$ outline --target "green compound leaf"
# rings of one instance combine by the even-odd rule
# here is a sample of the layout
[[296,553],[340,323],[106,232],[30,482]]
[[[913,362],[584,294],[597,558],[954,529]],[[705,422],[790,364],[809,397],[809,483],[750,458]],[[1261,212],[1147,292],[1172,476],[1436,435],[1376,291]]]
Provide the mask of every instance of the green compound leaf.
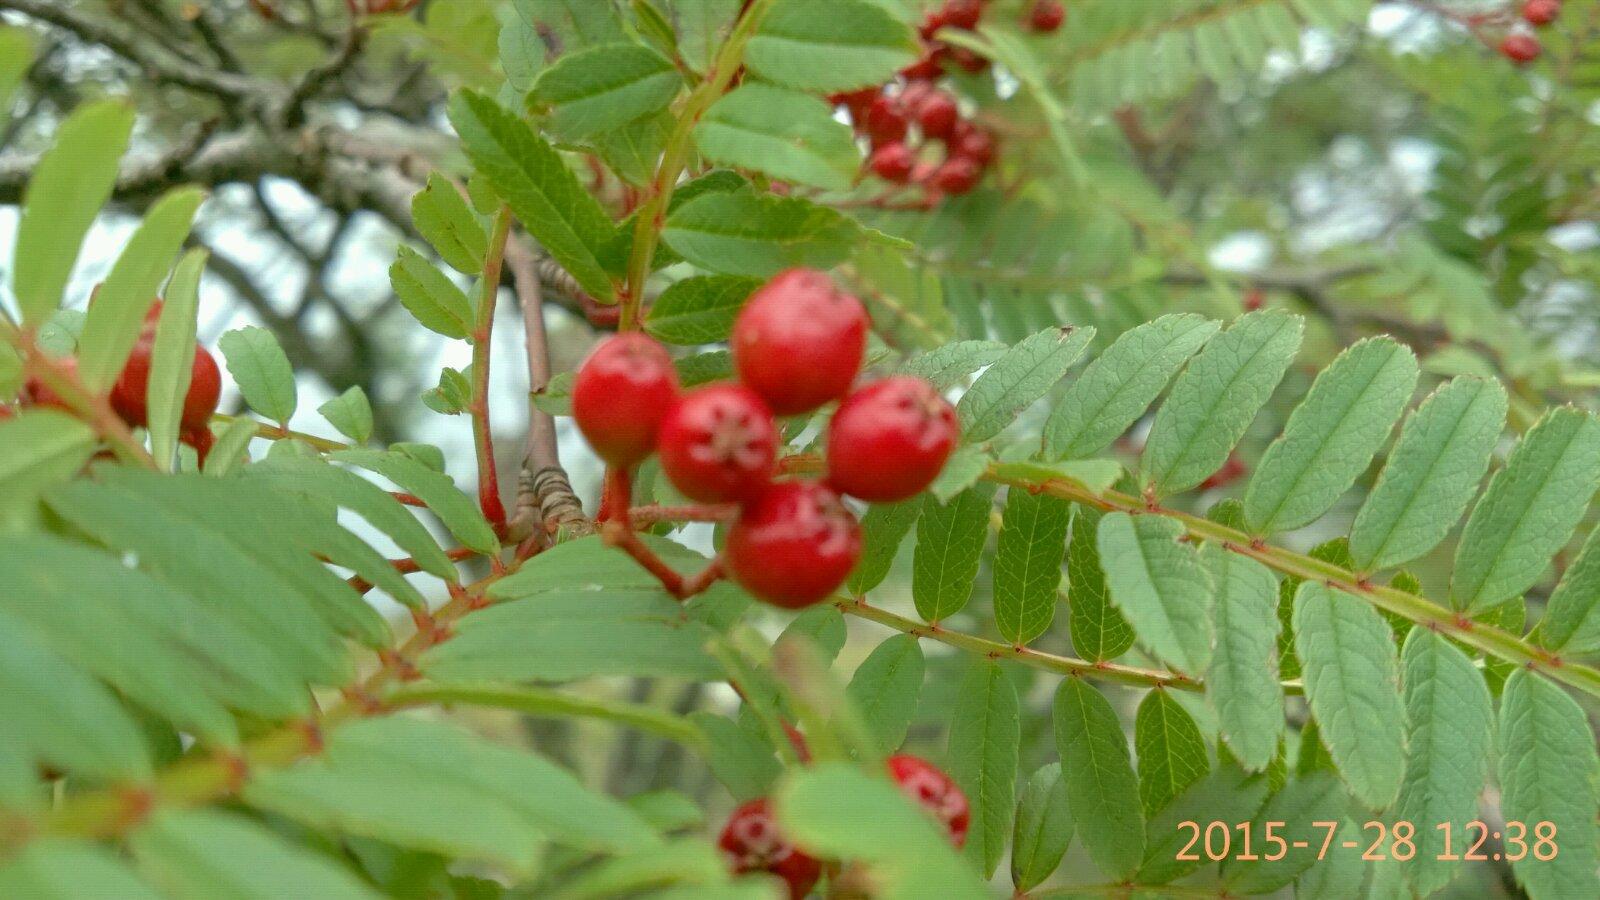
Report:
[[1219,330],[1219,323],[1193,314],[1169,314],[1124,332],[1074,381],[1054,410],[1044,432],[1044,458],[1054,460],[1090,457],[1106,448],[1142,415],[1185,362]]
[[946,391],[960,384],[974,372],[999,360],[1009,348],[1001,342],[982,340],[969,340],[949,343],[911,358],[900,368],[899,373],[928,380],[938,391]]
[[1258,772],[1266,768],[1276,754],[1284,727],[1284,696],[1279,673],[1278,581],[1271,571],[1253,559],[1229,552],[1211,542],[1201,550],[1201,559],[1211,573],[1216,589],[1215,621],[1217,641],[1206,682],[1207,699],[1217,713],[1220,735],[1245,769]]
[[1098,548],[1097,534],[1102,515],[1098,510],[1080,506],[1075,510],[1068,548],[1067,565],[1069,588],[1069,621],[1074,650],[1090,662],[1112,660],[1128,651],[1136,641],[1133,630],[1111,602]]
[[1470,516],[1457,551],[1451,586],[1452,608],[1473,615],[1518,595],[1539,580],[1552,557],[1570,538],[1600,483],[1600,423],[1587,413],[1568,406],[1550,411],[1524,437],[1501,471],[1497,472]]
[[498,548],[498,538],[473,499],[464,494],[447,475],[437,472],[401,453],[359,449],[337,451],[331,455],[332,459],[377,473],[423,501],[463,545],[485,554],[494,553]]
[[192,376],[196,351],[196,318],[199,299],[199,286],[207,255],[205,249],[197,248],[184,255],[175,268],[168,286],[151,351],[151,360],[146,389],[146,403],[152,454],[165,471],[170,471],[176,457],[182,413]]
[[791,88],[817,93],[853,90],[887,82],[895,73],[915,60],[918,51],[914,32],[879,6],[860,0],[778,0],[745,48],[744,60],[750,70],[763,78]]
[[1546,612],[1538,627],[1536,634],[1541,645],[1552,651],[1573,655],[1591,653],[1600,648],[1600,527],[1591,532],[1577,558],[1569,565],[1549,599]]
[[1004,855],[1007,836],[1011,833],[1021,736],[1020,704],[1013,681],[996,662],[986,660],[978,661],[961,682],[951,714],[948,749],[949,772],[965,792],[971,806],[971,824],[965,852],[986,877],[992,877]]
[[609,131],[666,108],[682,87],[682,77],[669,59],[652,49],[638,44],[614,43],[590,47],[565,55],[539,75],[532,88],[531,103],[549,112],[545,125],[551,133],[565,140],[576,140]]
[[663,241],[686,260],[713,272],[764,279],[794,265],[828,269],[847,258],[860,234],[860,226],[837,211],[801,198],[759,194],[747,189],[706,193],[687,201],[670,214],[662,234]]
[[492,183],[497,193],[510,205],[518,220],[590,295],[605,303],[615,297],[612,280],[596,256],[617,232],[606,212],[578,181],[557,152],[524,121],[485,95],[463,90],[450,100],[450,119],[475,167]]
[[79,105],[57,130],[54,144],[35,165],[24,195],[11,264],[12,289],[26,324],[39,325],[57,309],[87,233],[115,186],[119,161],[128,144],[135,118],[135,106],[124,99],[109,99]]
[[[1597,801],[1594,782],[1598,764],[1593,736],[1582,708],[1561,688],[1529,670],[1520,669],[1510,676],[1502,694],[1499,721],[1499,776],[1502,812],[1508,822],[1526,823],[1529,854],[1511,864],[1519,882],[1533,898],[1590,897],[1600,893],[1597,877],[1596,830]],[[1532,852],[1540,823],[1552,823],[1556,847],[1545,845],[1539,859]]]
[[846,690],[847,696],[870,733],[876,738],[875,750],[880,755],[892,754],[904,741],[920,697],[925,671],[924,657],[916,636],[900,634],[883,641],[858,667]]
[[1197,486],[1221,466],[1277,386],[1299,349],[1305,323],[1300,317],[1272,309],[1241,316],[1227,331],[1211,340],[1179,377],[1154,420],[1143,456],[1141,480],[1159,496],[1168,496]]
[[1448,883],[1461,864],[1445,858],[1444,835],[1436,825],[1449,822],[1452,835],[1467,835],[1467,824],[1478,816],[1478,800],[1488,774],[1493,716],[1492,702],[1483,677],[1463,652],[1429,629],[1417,628],[1409,634],[1402,652],[1404,697],[1408,715],[1407,755],[1405,775],[1395,813],[1398,820],[1430,823],[1430,828],[1416,830],[1417,857],[1408,867],[1409,882],[1424,897]]
[[1135,741],[1141,803],[1145,818],[1149,820],[1192,785],[1209,773],[1210,766],[1205,742],[1192,716],[1163,689],[1149,691],[1138,707],[1135,723]]
[[1295,600],[1294,620],[1295,644],[1304,672],[1305,691],[1323,738],[1342,778],[1357,799],[1376,810],[1388,807],[1398,797],[1405,757],[1405,710],[1399,691],[1397,662],[1391,631],[1380,615],[1359,598],[1309,581],[1300,587]]
[[1245,518],[1254,533],[1267,534],[1296,529],[1312,522],[1328,510],[1367,467],[1410,399],[1418,377],[1418,364],[1413,353],[1390,338],[1376,338],[1358,342],[1346,350],[1318,376],[1304,400],[1291,415],[1283,433],[1266,451],[1248,488],[1244,503]]
[[816,96],[753,81],[739,87],[715,103],[694,130],[695,142],[703,156],[715,163],[740,169],[760,172],[778,180],[830,190],[847,190],[854,182],[861,165],[861,153],[848,126],[834,119],[832,107]]
[[1046,632],[1053,620],[1072,508],[1066,501],[1044,494],[1014,488],[1009,491],[994,561],[994,612],[996,628],[1007,641],[1018,646],[1025,645]]
[[1503,429],[1508,405],[1505,389],[1496,381],[1460,376],[1435,391],[1408,420],[1378,480],[1356,517],[1350,540],[1351,558],[1362,571],[1378,570],[1408,563],[1437,546],[1464,512],[1488,468],[1493,449]]
[[738,313],[751,293],[762,284],[761,280],[734,276],[699,276],[678,281],[666,289],[651,307],[644,324],[646,331],[661,341],[682,345],[695,345],[719,342],[727,339]]
[[418,231],[449,265],[465,275],[480,275],[488,244],[488,237],[482,225],[469,207],[461,193],[439,172],[430,174],[425,188],[413,196],[411,207],[413,221]]
[[1011,870],[1013,884],[1019,893],[1024,893],[1044,882],[1059,866],[1073,836],[1073,822],[1060,763],[1050,763],[1033,774],[1024,787],[1015,817],[1012,843]]
[[1054,705],[1055,738],[1073,822],[1096,867],[1113,879],[1126,879],[1137,870],[1144,856],[1145,826],[1140,810],[1139,789],[1122,726],[1110,702],[1092,685],[1080,678],[1065,678],[1057,692]]
[[364,444],[371,438],[374,426],[373,413],[370,403],[365,393],[359,385],[353,385],[343,393],[319,406],[318,411],[343,435],[358,444]]
[[471,334],[474,324],[473,304],[466,294],[443,273],[409,246],[401,245],[389,270],[391,286],[404,307],[424,327],[451,339],[465,339]]
[[917,524],[917,541],[914,552],[912,594],[918,612],[926,622],[939,622],[961,611],[970,599],[987,536],[994,486],[984,483],[967,490],[944,505],[931,496],[925,497],[922,515]]
[[[1252,848],[1263,847],[1257,860],[1229,860],[1224,863],[1223,877],[1231,894],[1242,896],[1269,894],[1288,885],[1316,862],[1316,854],[1294,846],[1303,842],[1309,848],[1319,847],[1327,829],[1313,823],[1343,820],[1349,805],[1338,779],[1328,771],[1296,776],[1271,798],[1251,823],[1250,843]],[[1270,825],[1273,837],[1280,838],[1290,845],[1289,851],[1276,861],[1267,859],[1268,852],[1275,856],[1275,843],[1267,840]],[[1346,848],[1330,848],[1329,853],[1340,852]]]
[[1136,518],[1120,512],[1104,516],[1098,526],[1098,549],[1112,601],[1132,627],[1140,643],[1162,661],[1180,672],[1202,675],[1210,662],[1213,631],[1211,619],[1212,587],[1210,576],[1200,564],[1193,546],[1179,542],[1183,526],[1172,519],[1152,516]]
[[853,596],[862,596],[881,584],[888,575],[896,555],[903,541],[922,514],[925,500],[921,497],[893,504],[873,504],[862,519],[863,547],[861,558],[846,584]]
[[94,844],[57,838],[42,838],[29,843],[0,866],[0,896],[50,900],[77,900],[81,898],[102,898],[120,900],[162,900],[163,896],[142,882],[116,854]]
[[1200,868],[1205,857],[1203,852],[1184,859],[1177,858],[1193,836],[1192,829],[1180,823],[1221,821],[1231,823],[1247,822],[1257,815],[1269,792],[1268,777],[1264,774],[1246,772],[1224,759],[1215,770],[1193,784],[1150,820],[1147,827],[1147,849],[1136,880],[1145,884],[1164,884],[1194,872]]
[[272,332],[262,327],[249,326],[225,333],[218,341],[219,349],[223,352],[227,367],[251,408],[272,421],[285,425],[294,414],[297,404],[297,388],[292,367]]
[[244,817],[204,809],[162,813],[133,833],[130,843],[135,857],[154,881],[166,887],[173,897],[196,900],[221,896],[250,896],[258,892],[263,873],[271,873],[272,889],[288,895],[333,900],[377,900],[381,895],[366,886],[348,869],[320,853],[293,844]]
[[987,369],[960,399],[957,409],[961,424],[963,441],[970,443],[986,441],[996,436],[1009,425],[1021,411],[1043,396],[1063,377],[1089,346],[1095,333],[1094,328],[1066,326],[1046,329],[1021,341]]

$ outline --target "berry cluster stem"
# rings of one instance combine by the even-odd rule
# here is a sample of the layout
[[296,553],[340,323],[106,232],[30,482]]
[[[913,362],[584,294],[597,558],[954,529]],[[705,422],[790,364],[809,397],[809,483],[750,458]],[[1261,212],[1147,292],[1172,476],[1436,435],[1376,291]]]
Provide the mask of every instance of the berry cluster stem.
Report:
[[22,356],[25,373],[36,378],[76,411],[90,427],[120,455],[146,468],[159,468],[154,458],[112,408],[107,397],[90,391],[74,373],[41,352],[29,332],[16,328],[6,321],[3,334]]
[[646,282],[670,201],[690,155],[693,129],[711,105],[725,93],[742,66],[745,46],[772,5],[774,0],[754,0],[742,13],[727,41],[721,47],[704,79],[687,97],[664,147],[661,160],[643,201],[637,209],[633,241],[619,317],[618,330],[628,331],[637,327]]
[[482,285],[472,336],[472,375],[473,392],[469,410],[472,420],[479,475],[479,502],[485,517],[499,529],[506,524],[506,514],[500,494],[488,400],[493,323],[504,253],[512,223],[512,214],[509,205],[502,205],[496,217],[483,270]]

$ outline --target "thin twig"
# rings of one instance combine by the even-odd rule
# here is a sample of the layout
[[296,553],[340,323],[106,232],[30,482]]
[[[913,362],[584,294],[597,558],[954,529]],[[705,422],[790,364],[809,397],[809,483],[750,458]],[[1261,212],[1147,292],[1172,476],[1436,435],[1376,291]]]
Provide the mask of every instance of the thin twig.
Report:
[[483,271],[483,289],[480,297],[472,336],[473,350],[472,354],[473,394],[469,410],[472,418],[479,474],[479,502],[485,517],[498,528],[506,524],[506,513],[499,494],[499,483],[488,400],[492,330],[502,264],[512,222],[511,207],[503,205],[496,218]]

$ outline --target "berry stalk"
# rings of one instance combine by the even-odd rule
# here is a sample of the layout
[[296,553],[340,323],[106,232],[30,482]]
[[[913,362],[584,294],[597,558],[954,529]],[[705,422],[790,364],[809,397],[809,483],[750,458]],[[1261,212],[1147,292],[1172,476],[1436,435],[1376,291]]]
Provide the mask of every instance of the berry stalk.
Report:
[[473,351],[471,364],[473,392],[469,409],[472,421],[479,476],[479,502],[485,517],[498,529],[503,528],[507,519],[500,493],[488,400],[493,322],[505,249],[513,220],[509,205],[502,205],[496,218],[483,270],[482,286],[472,337]]

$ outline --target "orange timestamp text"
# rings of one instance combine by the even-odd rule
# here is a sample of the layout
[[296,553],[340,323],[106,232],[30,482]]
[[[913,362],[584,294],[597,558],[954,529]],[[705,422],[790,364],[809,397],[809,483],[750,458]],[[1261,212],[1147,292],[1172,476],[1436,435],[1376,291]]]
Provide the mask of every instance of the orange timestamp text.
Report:
[[[1363,839],[1338,838],[1341,821],[1313,821],[1309,830],[1278,821],[1236,823],[1184,821],[1177,828],[1190,836],[1174,857],[1179,861],[1223,860],[1248,861],[1277,861],[1296,851],[1315,852],[1319,861],[1333,849],[1360,850],[1362,860],[1406,862],[1418,856],[1417,827],[1409,821],[1388,822],[1373,820],[1362,825]],[[1440,836],[1433,858],[1445,861],[1552,860],[1558,855],[1557,826],[1551,821],[1540,821],[1531,826],[1521,821],[1507,821],[1501,831],[1482,821],[1473,820],[1458,830],[1457,823],[1441,823],[1433,827]]]

